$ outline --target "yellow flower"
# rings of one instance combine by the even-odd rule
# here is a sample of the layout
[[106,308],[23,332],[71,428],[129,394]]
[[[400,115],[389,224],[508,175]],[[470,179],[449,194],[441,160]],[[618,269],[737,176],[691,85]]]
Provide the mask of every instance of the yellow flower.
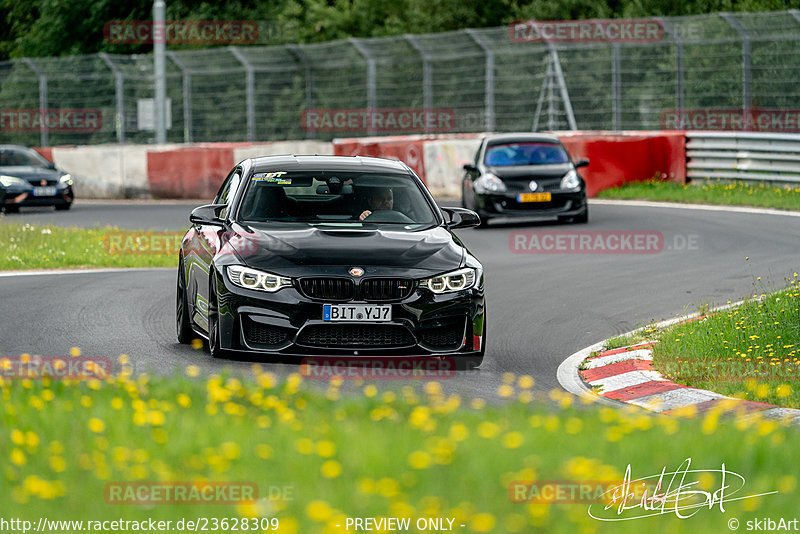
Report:
[[14,448],[12,451],[10,457],[12,463],[19,466],[26,464],[26,457],[24,453],[19,449]]
[[428,467],[430,463],[430,456],[427,452],[418,450],[411,453],[409,456],[407,461],[410,466],[415,469],[424,469]]
[[327,520],[332,515],[332,511],[327,502],[319,500],[314,500],[307,505],[306,512],[311,520],[321,522]]
[[470,527],[472,531],[479,532],[487,532],[491,531],[494,527],[496,522],[495,518],[492,514],[486,513],[480,513],[473,517],[470,523]]
[[478,435],[482,437],[487,439],[491,439],[499,433],[500,429],[498,425],[492,422],[488,421],[482,421],[478,426]]
[[324,440],[318,443],[316,448],[318,455],[324,458],[330,458],[335,454],[336,450],[335,444],[330,441]]
[[328,460],[322,465],[320,470],[323,476],[327,478],[334,478],[338,477],[341,473],[341,466],[338,461],[334,460]]
[[503,436],[502,443],[505,448],[511,449],[515,449],[520,447],[524,442],[524,437],[520,432],[514,431],[508,433]]
[[97,418],[93,418],[89,420],[88,426],[91,431],[97,433],[102,433],[105,429],[105,425],[103,421]]
[[192,365],[188,366],[187,366],[185,371],[187,376],[191,377],[195,377],[199,376],[200,371],[199,367]]

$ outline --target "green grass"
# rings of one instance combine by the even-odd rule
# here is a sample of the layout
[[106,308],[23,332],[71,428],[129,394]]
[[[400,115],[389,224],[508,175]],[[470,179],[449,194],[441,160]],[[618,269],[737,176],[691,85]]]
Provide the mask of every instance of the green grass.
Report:
[[597,198],[618,199],[639,199],[657,201],[762,207],[786,210],[800,210],[800,187],[788,188],[780,188],[757,184],[731,183],[718,182],[699,185],[688,185],[652,180],[649,181],[631,183],[600,192]]
[[0,223],[0,248],[4,253],[0,258],[0,270],[13,270],[92,267],[176,267],[178,246],[184,232],[162,232],[121,230],[111,227],[87,229]]
[[[388,390],[367,383],[344,395],[336,383],[315,382],[312,388],[296,374],[281,382],[257,369],[253,379],[168,377],[140,377],[78,382],[5,380],[0,387],[0,457],[2,461],[0,501],[5,503],[4,518],[86,520],[151,518],[176,521],[181,518],[262,516],[279,518],[281,532],[309,534],[343,532],[345,517],[449,517],[466,526],[456,532],[642,532],[725,532],[728,519],[786,515],[796,512],[796,486],[800,471],[796,461],[796,446],[800,430],[762,421],[670,418],[637,411],[574,404],[574,397],[559,391],[550,392],[550,399],[532,402],[531,381],[507,375],[499,392],[508,402],[502,406],[487,406],[480,401],[463,402],[434,382]],[[722,463],[746,478],[745,494],[781,491],[759,499],[725,502],[725,511],[702,509],[688,521],[674,515],[606,524],[587,516],[588,504],[511,502],[508,489],[513,481],[621,481],[629,463],[634,479],[677,468],[689,456],[695,469],[720,469]],[[293,488],[287,496],[237,505],[165,506],[109,505],[104,499],[105,484],[126,481],[199,481],[255,482],[264,493],[266,487]],[[700,481],[700,488],[714,491],[721,481],[712,474],[688,478]]]
[[659,342],[654,349],[654,366],[666,376],[676,382],[713,391],[730,396],[800,409],[800,289],[797,274],[793,274],[787,289],[769,294],[758,294],[736,307],[715,313],[698,320],[674,326],[656,335]]

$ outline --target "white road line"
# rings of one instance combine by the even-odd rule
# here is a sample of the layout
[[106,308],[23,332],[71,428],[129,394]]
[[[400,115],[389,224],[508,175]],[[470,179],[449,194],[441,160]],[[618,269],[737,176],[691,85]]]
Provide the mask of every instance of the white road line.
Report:
[[17,271],[0,271],[0,278],[10,277],[27,276],[58,275],[83,274],[114,273],[134,272],[143,271],[160,271],[169,270],[174,271],[178,268],[177,267],[157,267],[135,268],[119,268],[97,269],[82,269],[60,270],[39,270]]
[[660,412],[702,403],[711,400],[728,398],[723,395],[704,390],[689,388],[680,388],[627,401],[628,403],[633,404],[652,411]]
[[800,212],[794,211],[787,211],[765,208],[759,208],[740,206],[730,206],[699,204],[689,204],[651,201],[637,200],[593,199],[589,199],[590,204],[597,205],[629,206],[640,207],[647,207],[692,210],[711,211],[717,211],[764,215],[776,215],[792,217],[800,217]]
[[607,393],[641,384],[652,381],[667,381],[661,374],[656,371],[645,371],[635,370],[588,382],[593,386],[597,386],[601,387],[601,394],[607,394]]

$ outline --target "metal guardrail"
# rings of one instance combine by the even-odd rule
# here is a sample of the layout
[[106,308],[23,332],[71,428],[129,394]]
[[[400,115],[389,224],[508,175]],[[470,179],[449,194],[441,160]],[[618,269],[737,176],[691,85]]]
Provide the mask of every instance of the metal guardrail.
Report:
[[713,179],[800,183],[800,134],[759,133],[751,132],[703,132],[693,131],[686,134],[687,177],[694,179]]

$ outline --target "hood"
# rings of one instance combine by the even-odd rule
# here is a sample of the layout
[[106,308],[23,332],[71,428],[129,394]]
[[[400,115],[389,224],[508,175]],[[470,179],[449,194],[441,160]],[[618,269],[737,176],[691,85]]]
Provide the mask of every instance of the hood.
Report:
[[50,169],[42,167],[30,166],[4,166],[0,168],[0,175],[5,175],[20,178],[28,181],[34,185],[38,185],[41,180],[53,181],[57,182],[64,173],[56,169]]
[[504,180],[525,179],[561,179],[573,166],[569,163],[563,164],[534,165],[518,166],[488,166],[487,170],[493,174]]
[[461,264],[465,251],[445,228],[439,227],[413,232],[388,229],[299,227],[295,229],[285,225],[273,228],[234,225],[234,237],[229,242],[240,258],[250,267],[265,270],[276,270],[278,275],[293,276],[309,273],[309,268],[313,267],[313,274],[344,274],[348,268],[355,266],[365,267],[368,275],[396,274],[398,269],[404,270],[410,276],[439,273],[458,268]]

